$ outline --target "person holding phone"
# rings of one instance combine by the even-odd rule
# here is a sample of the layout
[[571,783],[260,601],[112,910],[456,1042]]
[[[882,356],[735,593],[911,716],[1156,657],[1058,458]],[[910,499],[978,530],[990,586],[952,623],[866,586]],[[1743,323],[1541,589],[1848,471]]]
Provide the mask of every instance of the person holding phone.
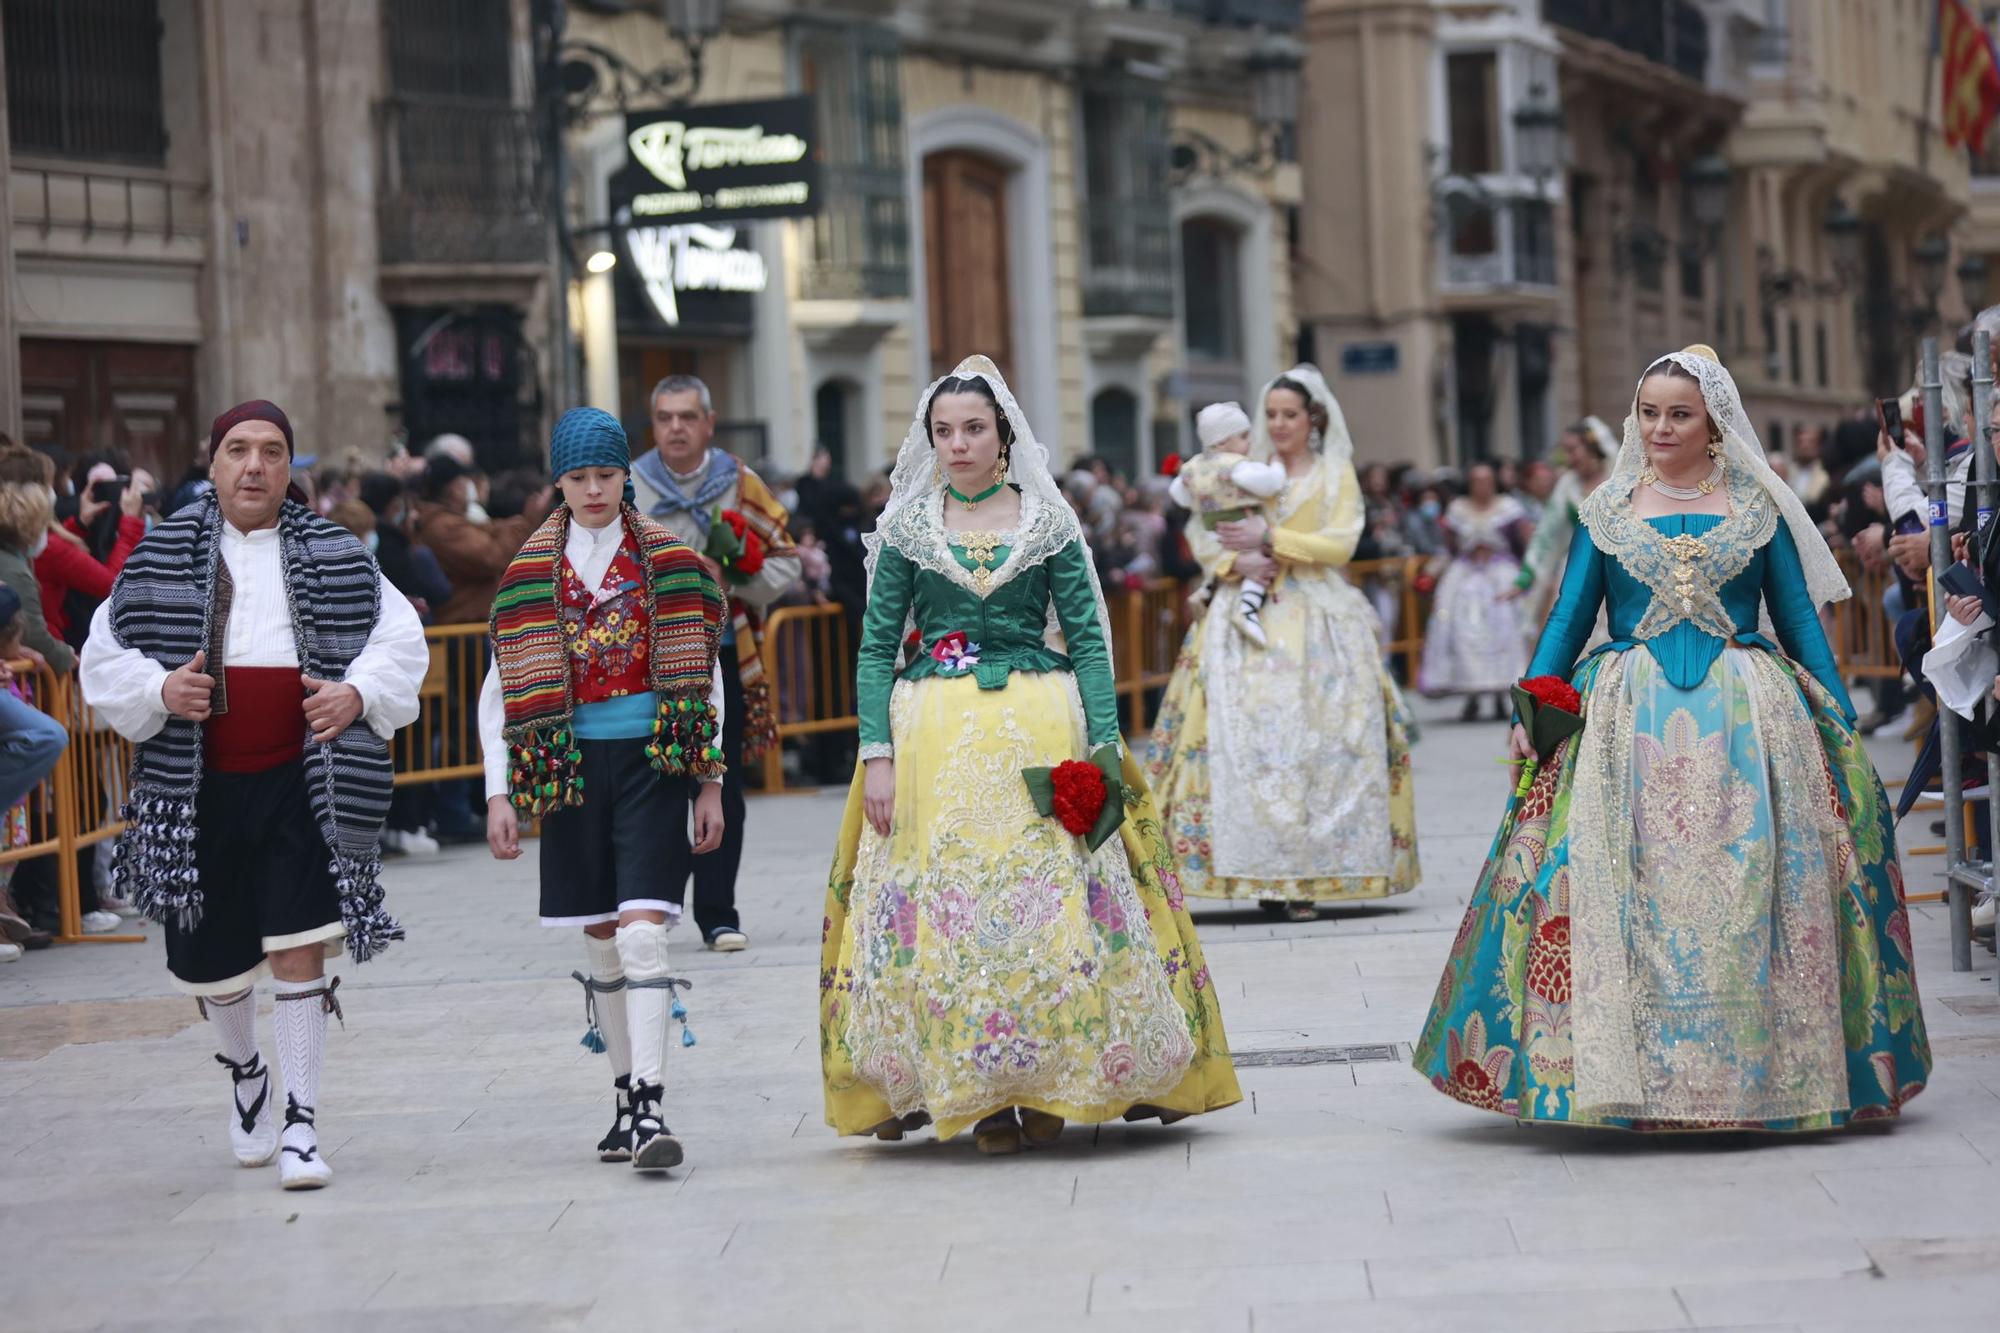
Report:
[[79,469],[76,515],[64,520],[34,564],[50,631],[72,647],[80,649],[96,606],[109,595],[115,579],[146,532],[145,501],[154,481],[144,469],[120,469],[122,460],[113,455],[96,455]]

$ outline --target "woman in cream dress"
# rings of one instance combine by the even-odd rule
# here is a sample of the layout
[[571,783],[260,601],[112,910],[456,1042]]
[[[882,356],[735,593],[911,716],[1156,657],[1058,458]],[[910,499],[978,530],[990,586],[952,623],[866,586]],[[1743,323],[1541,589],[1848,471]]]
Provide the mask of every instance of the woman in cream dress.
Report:
[[1230,627],[1234,596],[1217,596],[1187,636],[1149,746],[1147,771],[1187,893],[1256,901],[1292,920],[1313,920],[1316,902],[1382,897],[1410,890],[1419,877],[1408,739],[1400,695],[1381,665],[1375,611],[1343,574],[1363,528],[1363,508],[1344,416],[1319,370],[1302,364],[1267,385],[1254,412],[1253,456],[1283,462],[1291,479],[1274,505],[1275,524],[1257,516],[1209,532],[1191,526],[1189,541],[1207,573],[1225,582],[1257,577],[1272,590],[1261,615],[1269,646],[1256,648]]

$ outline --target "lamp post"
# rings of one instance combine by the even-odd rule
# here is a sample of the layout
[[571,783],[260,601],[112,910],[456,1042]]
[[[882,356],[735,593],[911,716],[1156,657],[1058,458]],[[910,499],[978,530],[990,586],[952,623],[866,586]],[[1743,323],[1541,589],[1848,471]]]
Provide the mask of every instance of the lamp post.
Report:
[[[566,134],[570,128],[605,113],[597,104],[607,92],[620,112],[657,97],[686,101],[698,93],[702,82],[704,46],[721,32],[723,0],[660,0],[656,10],[669,38],[682,44],[685,61],[641,71],[609,46],[568,37],[568,0],[533,0],[538,72],[537,87],[545,161],[549,172],[555,279],[550,309],[554,388],[560,409],[574,404],[576,395],[569,320],[569,293],[576,260],[567,214],[569,175]],[[615,16],[652,9],[633,0],[583,0],[591,10]],[[592,254],[588,271],[601,274],[615,264],[615,254]]]
[[1267,177],[1281,164],[1291,159],[1290,136],[1299,114],[1304,49],[1298,40],[1282,33],[1263,33],[1243,63],[1248,77],[1255,138],[1249,151],[1235,152],[1199,130],[1183,129],[1176,134],[1169,151],[1170,178],[1175,185],[1202,175],[1242,174]]
[[1561,105],[1548,96],[1542,85],[1538,83],[1531,86],[1528,97],[1513,113],[1511,118],[1515,133],[1516,165],[1520,171],[1534,179],[1539,193],[1543,181],[1561,171],[1566,155],[1566,124]]
[[1969,254],[1961,260],[1955,270],[1959,283],[1961,295],[1971,315],[1976,317],[1986,306],[1989,271],[1988,261],[1983,255]]

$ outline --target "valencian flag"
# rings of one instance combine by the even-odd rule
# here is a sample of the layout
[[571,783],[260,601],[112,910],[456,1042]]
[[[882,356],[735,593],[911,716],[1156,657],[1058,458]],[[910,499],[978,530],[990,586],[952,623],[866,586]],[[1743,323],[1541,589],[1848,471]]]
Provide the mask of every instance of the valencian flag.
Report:
[[2000,108],[2000,61],[1990,37],[1964,0],[1940,0],[1938,36],[1943,58],[1943,133],[1949,147],[1969,145],[1974,153],[1983,151],[1988,126]]

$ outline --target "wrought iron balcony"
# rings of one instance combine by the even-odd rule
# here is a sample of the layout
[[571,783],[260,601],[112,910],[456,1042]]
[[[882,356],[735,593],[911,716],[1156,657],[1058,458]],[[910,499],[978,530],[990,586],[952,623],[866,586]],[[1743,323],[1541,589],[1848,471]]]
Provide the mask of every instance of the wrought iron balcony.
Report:
[[1558,285],[1553,210],[1548,202],[1531,199],[1495,200],[1468,197],[1456,200],[1445,230],[1441,252],[1443,286],[1452,293],[1528,287],[1553,289]]
[[1169,9],[1184,17],[1219,26],[1247,27],[1258,26],[1277,31],[1296,31],[1303,23],[1304,0],[1130,0],[1131,7],[1141,9]]
[[812,252],[802,274],[802,293],[807,299],[852,300],[900,299],[910,296],[909,230],[902,172],[896,168],[844,167],[826,174],[823,187],[824,210],[811,219]]
[[541,261],[548,253],[548,223],[539,139],[532,110],[486,99],[403,96],[380,103],[378,121],[380,164],[377,226],[383,263],[520,263]]
[[1124,198],[1114,197],[1092,199],[1088,208],[1086,258],[1083,296],[1085,317],[1120,316],[1171,319],[1173,314],[1175,271],[1170,201],[1162,197]]
[[1691,0],[1543,0],[1544,20],[1583,36],[1605,41],[1699,82],[1706,81],[1710,46],[1707,19]]

